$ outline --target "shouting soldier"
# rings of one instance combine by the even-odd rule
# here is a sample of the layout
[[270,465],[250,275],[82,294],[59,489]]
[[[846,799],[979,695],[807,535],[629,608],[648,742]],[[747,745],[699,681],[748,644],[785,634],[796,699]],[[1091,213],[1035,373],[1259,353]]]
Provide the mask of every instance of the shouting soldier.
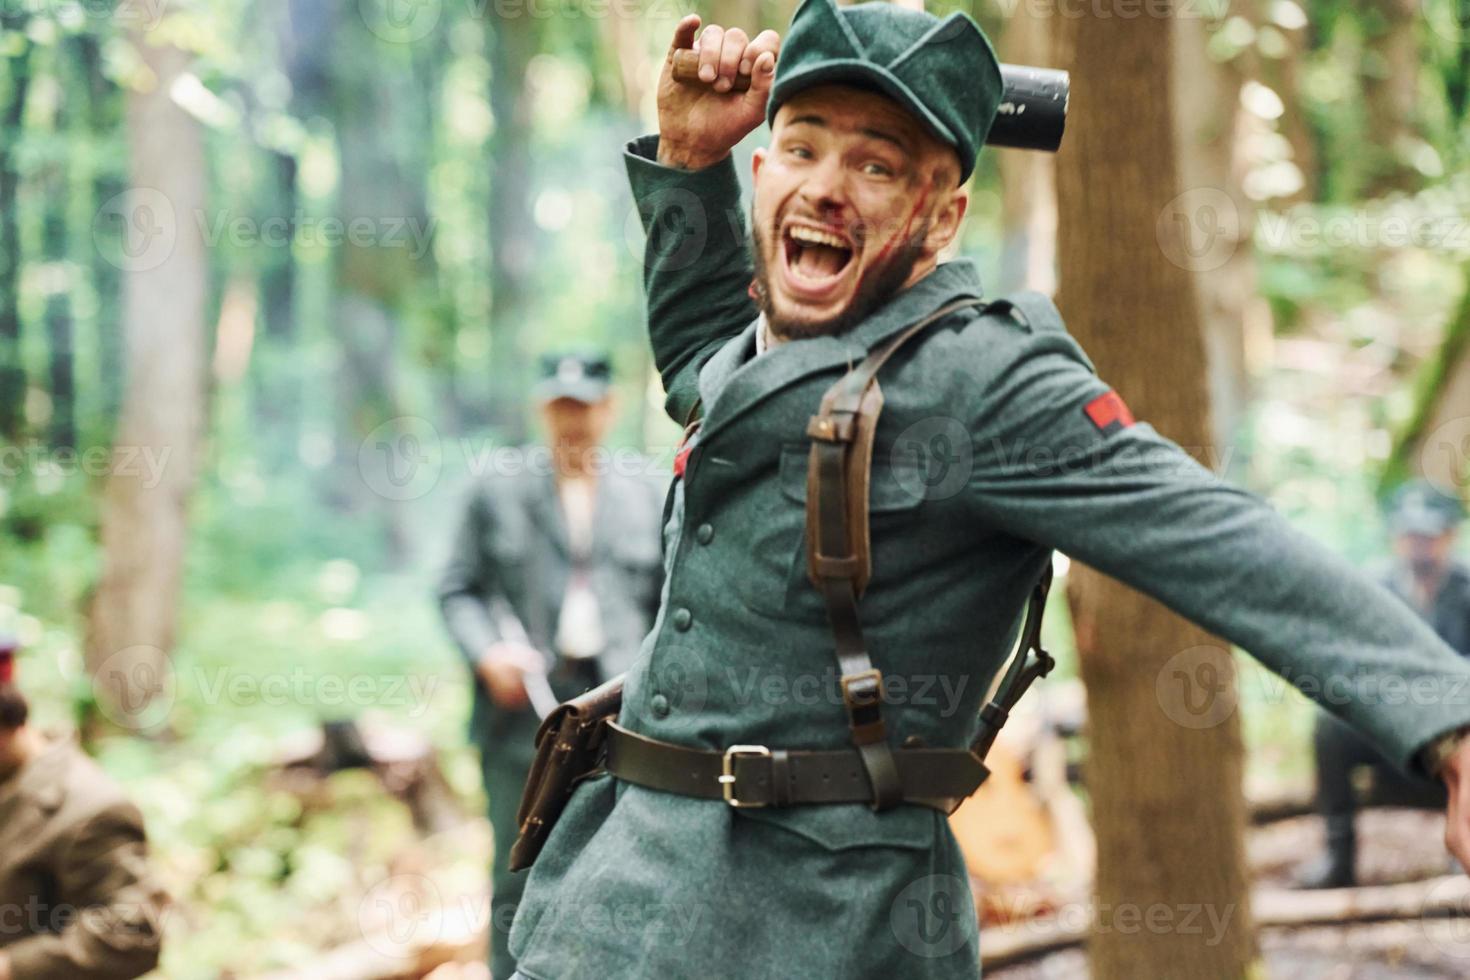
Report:
[[[1227,485],[1130,413],[1074,342],[1048,299],[1029,293],[985,303],[973,263],[938,259],[955,238],[970,200],[965,186],[1000,104],[1002,73],[987,38],[967,15],[934,16],[879,2],[839,8],[830,0],[803,0],[778,56],[778,36],[708,26],[697,40],[700,85],[676,81],[673,65],[695,47],[698,17],[679,23],[658,90],[660,134],[632,141],[625,158],[645,226],[648,324],[671,415],[689,428],[669,506],[664,601],[606,734],[604,767],[577,781],[532,870],[511,940],[522,973],[532,980],[603,978],[975,978],[979,937],[962,856],[944,813],[977,784],[976,758],[1012,701],[981,704],[1021,633],[1031,641],[1031,600],[1056,548],[1158,599],[1285,673],[1398,684],[1419,694],[1411,704],[1344,703],[1335,709],[1402,767],[1437,767],[1450,791],[1449,843],[1463,861],[1470,832],[1459,730],[1470,723],[1469,667],[1399,601],[1290,527],[1259,498]],[[764,120],[771,144],[755,151],[748,248],[731,148]],[[549,821],[532,813],[523,840]]]

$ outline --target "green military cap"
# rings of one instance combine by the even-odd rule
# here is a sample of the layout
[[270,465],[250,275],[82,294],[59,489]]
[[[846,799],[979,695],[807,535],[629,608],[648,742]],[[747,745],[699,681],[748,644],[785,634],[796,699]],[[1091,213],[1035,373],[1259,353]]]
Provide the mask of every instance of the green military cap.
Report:
[[1394,533],[1423,536],[1437,536],[1457,526],[1465,517],[1464,505],[1459,498],[1445,494],[1427,481],[1413,480],[1401,486],[1394,494],[1390,501],[1389,523]]
[[874,89],[899,103],[960,156],[962,183],[972,174],[976,157],[988,134],[1004,90],[1000,66],[990,42],[973,19],[960,11],[943,18],[878,0],[840,9],[833,0],[804,0],[796,10],[783,43],[767,111],[767,122],[773,122],[780,105],[799,91],[819,84],[842,83]]
[[562,398],[569,398],[586,403],[599,402],[609,394],[612,377],[611,360],[605,351],[589,348],[572,348],[542,354],[540,365],[540,379],[534,389],[535,398],[543,403]]

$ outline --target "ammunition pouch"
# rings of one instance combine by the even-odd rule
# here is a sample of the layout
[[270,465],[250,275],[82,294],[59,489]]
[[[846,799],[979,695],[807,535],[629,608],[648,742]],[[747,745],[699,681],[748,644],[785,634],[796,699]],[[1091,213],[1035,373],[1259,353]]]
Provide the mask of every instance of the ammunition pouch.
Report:
[[516,872],[530,867],[538,855],[579,782],[601,771],[609,722],[617,716],[621,707],[624,677],[620,675],[595,688],[560,705],[542,721],[536,735],[536,752],[517,814],[519,834],[510,852],[509,869]]

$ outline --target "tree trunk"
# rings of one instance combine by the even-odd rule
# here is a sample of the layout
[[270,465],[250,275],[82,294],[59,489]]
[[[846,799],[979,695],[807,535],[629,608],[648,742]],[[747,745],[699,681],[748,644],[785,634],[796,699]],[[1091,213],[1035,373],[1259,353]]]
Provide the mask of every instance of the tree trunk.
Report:
[[[1021,288],[1032,289],[1051,295],[1056,289],[1057,206],[1055,161],[1052,155],[1028,151],[1001,149],[996,151],[1002,186],[1002,245],[998,293]],[[1056,19],[1033,3],[1020,3],[1008,21],[1001,42],[1001,57],[1012,63],[1043,66],[1053,65],[1054,53],[1050,31]]]
[[197,216],[205,208],[205,163],[198,123],[168,97],[170,86],[191,60],[183,51],[135,34],[132,41],[157,83],[128,97],[127,114],[132,180],[124,233],[132,237],[124,284],[126,381],[116,443],[119,452],[106,483],[101,506],[102,572],[90,609],[87,658],[103,715],[112,723],[136,730],[151,730],[164,722],[168,703],[168,655],[173,647],[187,530],[187,504],[194,482],[206,391],[205,322],[207,259]]
[[[48,444],[58,448],[75,448],[77,443],[74,367],[74,329],[70,299],[75,283],[69,256],[68,203],[71,199],[71,155],[60,148],[67,146],[68,111],[64,101],[55,106],[50,126],[53,139],[53,152],[48,155],[38,181],[44,200],[42,227],[41,257],[57,274],[48,278],[44,318],[47,341],[50,414],[46,427]],[[55,73],[64,90],[71,87],[70,45],[59,45],[53,49]]]
[[[1178,703],[1182,679],[1209,681],[1215,700],[1206,706],[1233,708],[1234,666],[1224,644],[1113,580],[1074,564],[1068,590],[1091,718],[1091,752],[1086,775],[1098,840],[1097,906],[1090,949],[1094,980],[1136,980],[1143,977],[1242,978],[1254,960],[1243,836],[1242,750],[1235,712],[1218,710],[1204,727]],[[1179,190],[1171,90],[1171,16],[1105,17],[1080,7],[1061,22],[1062,64],[1073,72],[1073,100],[1068,136],[1059,158],[1060,303],[1074,334],[1136,413],[1185,446],[1209,446],[1213,440],[1208,398],[1206,352],[1194,279],[1187,269],[1178,224],[1158,220]],[[1189,914],[1229,923],[1222,937],[1183,925]]]
[[[3,59],[6,87],[4,101],[0,105],[0,438],[19,441],[25,422],[26,377],[21,352],[21,325],[18,306],[19,273],[21,262],[18,220],[16,211],[17,189],[20,177],[13,151],[21,136],[21,120],[28,90],[31,44],[20,35],[13,35],[21,38],[19,51]],[[0,18],[0,28],[17,29],[24,23],[10,14]]]
[[260,276],[260,317],[263,329],[249,371],[254,403],[267,464],[272,471],[294,467],[300,440],[302,416],[302,381],[299,353],[302,341],[295,322],[296,268],[293,243],[296,235],[297,187],[297,160],[288,153],[270,153],[266,200],[261,219],[279,224],[284,247],[270,249]]
[[[395,433],[405,425],[399,377],[400,314],[423,283],[435,281],[424,188],[428,131],[420,94],[377,67],[383,41],[370,32],[351,2],[338,6],[332,73],[332,93],[341,165],[339,208],[344,226],[373,229],[366,238],[350,236],[337,250],[335,307],[341,327],[336,331],[341,357],[337,388],[338,424],[337,479],[332,489],[338,507],[381,523],[391,562],[407,560],[413,542],[402,501],[418,496],[418,490],[383,486],[377,474],[364,472],[361,452],[367,443],[383,444],[376,431],[391,423]],[[411,460],[397,460],[419,473],[416,449]]]
[[[95,247],[89,250],[92,284],[98,299],[94,324],[96,351],[95,397],[92,402],[94,413],[87,417],[92,426],[100,419],[103,429],[88,434],[103,444],[110,442],[112,421],[118,415],[122,401],[124,362],[122,315],[122,276],[120,268],[109,257],[122,252],[118,242],[126,232],[113,221],[95,221],[92,227]],[[73,36],[86,75],[88,96],[86,112],[89,135],[92,140],[109,140],[112,134],[122,129],[122,98],[119,88],[104,74],[102,48],[97,36],[83,32]],[[92,211],[96,213],[125,192],[126,185],[121,168],[111,162],[112,154],[98,152],[92,162]]]
[[537,236],[532,211],[531,143],[532,139],[532,93],[525,74],[538,48],[534,21],[529,17],[490,18],[490,102],[495,126],[490,148],[489,222],[491,301],[490,313],[492,373],[491,410],[493,419],[505,426],[507,439],[524,438],[523,405],[528,392],[527,377],[530,358],[526,347],[534,279]]
[[1379,488],[1385,490],[1410,477],[1424,477],[1448,494],[1460,495],[1470,471],[1466,456],[1470,451],[1470,265],[1465,265],[1461,296],[1449,315],[1440,347],[1424,366],[1415,382],[1416,401],[1409,421],[1398,434]]
[[1196,264],[1198,297],[1205,340],[1214,444],[1232,447],[1250,395],[1251,354],[1264,358],[1273,337],[1269,306],[1258,294],[1252,244],[1253,206],[1241,187],[1247,164],[1239,155],[1241,129],[1255,120],[1241,111],[1239,97],[1243,79],[1235,66],[1212,60],[1207,54],[1208,26],[1200,17],[1175,18],[1173,69],[1175,129],[1180,186],[1188,196],[1182,203],[1189,207],[1206,194],[1219,201],[1218,224],[1206,233],[1222,237]]
[[1373,0],[1363,13],[1366,45],[1361,73],[1367,130],[1364,148],[1372,164],[1366,193],[1373,197],[1397,190],[1413,190],[1422,180],[1407,159],[1412,143],[1422,139],[1418,117],[1420,48],[1418,39],[1420,6],[1415,0]]

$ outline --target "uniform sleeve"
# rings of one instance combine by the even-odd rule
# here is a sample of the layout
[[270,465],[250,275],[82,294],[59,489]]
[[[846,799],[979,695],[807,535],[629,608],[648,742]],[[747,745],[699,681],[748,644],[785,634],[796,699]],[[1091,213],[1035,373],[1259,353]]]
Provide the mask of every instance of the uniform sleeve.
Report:
[[1148,595],[1248,652],[1363,733],[1402,767],[1423,773],[1419,751],[1437,735],[1470,722],[1470,667],[1389,592],[1293,528],[1261,499],[1222,480],[1144,422],[1133,425],[1073,340],[1059,327],[1020,331],[1014,352],[992,376],[973,418],[975,457],[968,490],[985,520],[1000,530],[1055,548]]
[[33,936],[6,947],[13,975],[18,980],[127,980],[151,971],[158,963],[167,897],[150,873],[142,817],[131,804],[117,804],[84,821],[62,844],[56,871],[59,900],[67,906],[68,924],[58,933]]
[[472,490],[462,519],[456,529],[449,558],[440,577],[437,591],[441,613],[448,632],[470,665],[476,667],[487,649],[501,638],[490,613],[489,602],[497,587],[495,571],[482,546],[486,539],[487,525],[491,517],[483,492],[478,487]]
[[653,356],[666,393],[666,411],[682,426],[688,419],[698,399],[697,376],[704,362],[755,318],[758,312],[747,291],[753,275],[739,185],[732,157],[694,172],[657,164],[657,135],[632,140],[625,149],[625,161],[632,191],[646,234],[644,281],[647,300],[647,317]]

